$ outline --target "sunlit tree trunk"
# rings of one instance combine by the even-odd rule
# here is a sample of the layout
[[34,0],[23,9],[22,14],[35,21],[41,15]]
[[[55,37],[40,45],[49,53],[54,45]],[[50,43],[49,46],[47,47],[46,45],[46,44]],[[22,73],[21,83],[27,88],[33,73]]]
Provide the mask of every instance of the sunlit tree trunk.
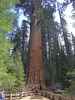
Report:
[[40,88],[41,87],[42,88],[44,83],[43,72],[44,68],[42,67],[44,66],[43,63],[42,55],[43,57],[42,52],[42,36],[41,31],[40,18],[41,18],[40,14],[41,4],[41,0],[32,0],[33,8],[32,18],[31,25],[31,36],[30,51],[30,59],[29,64],[28,68],[29,66],[28,71],[28,85],[32,87],[33,89],[33,87]]

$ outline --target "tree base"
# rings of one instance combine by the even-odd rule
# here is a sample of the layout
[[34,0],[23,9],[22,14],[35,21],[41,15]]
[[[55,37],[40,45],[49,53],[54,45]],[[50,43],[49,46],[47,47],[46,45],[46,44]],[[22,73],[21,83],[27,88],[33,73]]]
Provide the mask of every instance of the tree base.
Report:
[[45,86],[40,84],[28,84],[26,87],[26,91],[25,89],[26,93],[27,94],[29,94],[27,96],[40,95],[41,95],[41,91],[46,90]]
[[[28,87],[24,90],[26,91],[24,97],[30,96],[34,97],[32,96],[41,96],[51,99],[49,100],[75,100],[75,98],[75,97],[65,96],[61,94],[57,94],[52,92],[53,91],[50,91],[42,86],[44,88],[40,88],[40,84],[36,85],[38,84],[33,84],[31,85],[31,84],[26,86]],[[74,99],[73,99],[73,98],[74,98]]]

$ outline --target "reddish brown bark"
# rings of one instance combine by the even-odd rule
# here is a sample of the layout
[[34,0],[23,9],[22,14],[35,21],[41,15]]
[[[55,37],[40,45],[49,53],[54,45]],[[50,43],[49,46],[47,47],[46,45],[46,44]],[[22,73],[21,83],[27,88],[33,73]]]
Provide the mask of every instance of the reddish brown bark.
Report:
[[43,76],[43,72],[44,68],[43,69],[43,64],[42,55],[43,57],[42,52],[42,38],[41,40],[42,36],[41,31],[40,21],[40,17],[39,14],[41,13],[38,13],[40,6],[40,0],[33,0],[33,6],[34,10],[33,8],[32,20],[31,33],[31,41],[30,56],[29,70],[28,79],[28,84],[33,85],[34,85],[35,88],[36,83],[38,88],[39,88],[39,85],[42,86],[44,82]]

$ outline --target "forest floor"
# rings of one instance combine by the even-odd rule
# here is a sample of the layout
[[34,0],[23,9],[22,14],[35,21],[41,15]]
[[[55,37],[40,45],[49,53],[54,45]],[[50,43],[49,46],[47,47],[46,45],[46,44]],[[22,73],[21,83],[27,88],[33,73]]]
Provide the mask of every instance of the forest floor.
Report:
[[49,99],[42,96],[28,96],[21,99],[22,100],[49,100]]

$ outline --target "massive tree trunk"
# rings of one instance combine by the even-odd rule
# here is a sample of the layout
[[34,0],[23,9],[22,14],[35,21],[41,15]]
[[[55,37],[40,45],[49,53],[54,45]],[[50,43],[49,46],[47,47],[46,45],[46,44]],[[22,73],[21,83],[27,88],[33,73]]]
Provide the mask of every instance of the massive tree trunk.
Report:
[[31,43],[30,48],[30,59],[29,64],[28,68],[29,66],[28,73],[28,85],[32,87],[33,89],[33,87],[40,88],[38,87],[43,87],[44,81],[43,75],[44,77],[43,72],[44,68],[42,67],[44,66],[43,63],[42,55],[43,57],[42,52],[42,36],[41,32],[40,17],[41,17],[40,14],[41,4],[41,0],[32,0],[33,8],[32,18],[31,27],[31,41],[30,45]]

